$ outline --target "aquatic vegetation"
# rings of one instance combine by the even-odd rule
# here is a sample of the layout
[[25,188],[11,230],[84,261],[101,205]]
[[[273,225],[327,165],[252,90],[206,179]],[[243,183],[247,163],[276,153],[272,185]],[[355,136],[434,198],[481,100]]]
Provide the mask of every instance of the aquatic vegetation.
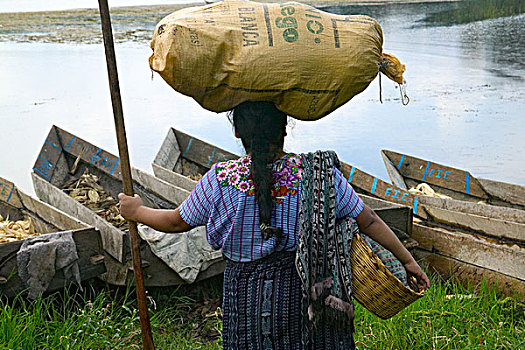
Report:
[[445,25],[463,24],[488,19],[518,15],[525,12],[525,2],[522,0],[468,0],[458,2],[456,8],[430,14],[422,21],[430,24]]
[[[102,43],[102,36],[99,11],[95,9],[80,9],[76,10],[21,13],[0,13],[0,42],[33,42],[56,43],[71,43],[94,44]],[[159,5],[159,6],[111,8],[112,24],[115,42],[138,42],[147,43],[151,38],[154,27],[158,21],[167,15],[185,6],[186,5]]]

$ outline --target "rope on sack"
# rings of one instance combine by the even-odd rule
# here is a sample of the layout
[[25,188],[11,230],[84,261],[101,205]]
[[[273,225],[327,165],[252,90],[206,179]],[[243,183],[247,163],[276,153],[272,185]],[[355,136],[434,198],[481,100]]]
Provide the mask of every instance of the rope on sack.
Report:
[[[409,97],[407,96],[406,89],[406,82],[404,78],[403,79],[403,74],[406,70],[406,66],[399,61],[395,56],[386,53],[382,53],[381,61],[379,65],[379,69],[381,73],[385,74],[388,78],[398,83],[400,90],[401,100],[402,104],[406,106],[410,101]],[[381,74],[379,75],[380,93],[380,100],[382,104],[382,93],[381,78]]]
[[383,104],[382,95],[382,86],[381,77],[381,73],[379,73],[379,99],[381,104]]
[[399,84],[400,93],[401,97],[401,101],[404,106],[408,105],[409,101],[410,103],[410,99],[407,95],[406,91],[406,87],[407,85],[406,80],[403,79],[403,83],[401,84]]

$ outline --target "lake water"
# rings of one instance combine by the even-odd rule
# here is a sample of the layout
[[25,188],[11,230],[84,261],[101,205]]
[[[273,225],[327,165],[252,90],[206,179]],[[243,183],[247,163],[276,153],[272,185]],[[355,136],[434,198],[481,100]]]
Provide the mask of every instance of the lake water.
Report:
[[[380,154],[380,149],[389,149],[468,170],[475,176],[495,179],[525,185],[525,64],[523,57],[525,34],[525,16],[508,17],[454,26],[423,26],[419,21],[428,13],[452,6],[444,3],[358,7],[333,7],[326,10],[342,13],[365,13],[377,18],[384,30],[384,51],[396,55],[408,67],[405,76],[411,101],[408,106],[401,105],[397,85],[383,78],[383,105],[379,101],[379,85],[377,79],[362,93],[324,119],[314,122],[294,122],[286,141],[286,150],[300,152],[321,149],[335,149],[341,159],[383,179],[388,179]],[[87,44],[83,40],[45,43],[42,39],[27,40],[29,30],[5,33],[0,26],[0,121],[3,131],[0,140],[0,175],[14,182],[24,191],[33,193],[30,172],[50,128],[54,124],[113,153],[117,151],[103,45],[99,43]],[[192,99],[175,92],[157,75],[150,71],[147,60],[151,52],[145,37],[119,40],[116,51],[131,162],[133,166],[151,172],[151,163],[170,127],[174,127],[234,152],[241,153],[241,147],[234,137],[225,115],[205,111]],[[127,24],[114,25],[117,32],[135,26],[129,18]],[[140,25],[151,32],[154,22],[142,21]]]

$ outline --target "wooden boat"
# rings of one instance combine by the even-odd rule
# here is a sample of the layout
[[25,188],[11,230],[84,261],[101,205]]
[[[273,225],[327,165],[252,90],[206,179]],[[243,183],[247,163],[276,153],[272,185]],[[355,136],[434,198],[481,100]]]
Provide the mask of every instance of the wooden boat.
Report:
[[420,256],[432,265],[441,275],[448,276],[452,273],[462,276],[472,282],[479,282],[483,278],[493,281],[508,294],[514,292],[523,293],[525,280],[525,232],[525,187],[486,179],[475,178],[469,172],[383,149],[382,156],[390,178],[400,191],[406,191],[424,182],[430,184],[435,191],[453,198],[436,198],[422,195],[414,196],[425,213],[426,224],[414,224],[413,236],[420,244]]
[[[95,227],[100,230],[106,261],[107,272],[103,278],[110,283],[117,285],[125,285],[133,278],[131,257],[127,232],[119,230],[110,223],[65,193],[61,188],[68,182],[78,178],[87,170],[98,177],[99,183],[114,199],[123,189],[118,157],[54,125],[50,131],[33,168],[32,178],[36,194],[42,200]],[[188,196],[189,192],[153,176],[138,169],[132,168],[135,193],[141,196],[145,205],[155,208],[174,209]],[[146,286],[169,286],[185,283],[179,275],[153,253],[149,245],[145,241],[141,241],[141,254],[143,261],[143,271]],[[207,269],[199,273],[197,281],[222,273],[223,263],[220,257],[209,264]]]
[[[213,164],[217,162],[239,158],[239,156],[194,137],[174,128],[170,128],[167,135],[152,164],[152,166],[155,176],[191,191],[197,183],[196,179],[205,174]],[[406,207],[368,196],[362,196],[363,200],[379,214],[383,218],[406,245],[410,247],[414,246],[415,242],[409,239],[412,225],[412,212]]]
[[[71,230],[73,239],[76,244],[76,250],[79,258],[78,262],[80,277],[82,281],[98,276],[106,271],[101,241],[99,232],[92,227],[45,203],[26,194],[20,190],[10,181],[0,178],[0,214],[5,219],[12,221],[31,219],[36,232],[44,234]],[[4,243],[0,243],[0,294],[12,297],[26,290],[26,286],[18,274],[17,253],[22,245],[23,240]],[[65,287],[66,281],[63,272],[59,269],[49,285],[47,291],[52,291]]]
[[[523,292],[525,276],[524,265],[515,262],[524,261],[523,233],[522,228],[525,218],[521,210],[481,204],[466,203],[462,201],[413,195],[406,190],[390,184],[342,161],[342,171],[344,175],[367,204],[375,210],[406,244],[411,247],[419,246],[413,250],[417,256],[423,259],[444,278],[448,279],[452,274],[464,283],[478,283],[484,278],[499,284],[505,293]],[[197,177],[204,174],[214,162],[238,158],[238,156],[175,129],[171,127],[152,165],[155,175],[190,190],[195,186],[196,181],[187,176]],[[505,255],[512,263],[500,263]],[[412,215],[418,217],[412,226]],[[450,247],[446,242],[456,242]]]
[[393,183],[398,187],[405,189],[410,189],[421,183],[427,183],[437,192],[459,200],[474,202],[484,202],[489,204],[525,210],[525,186],[474,177],[469,171],[462,170],[414,157],[387,150],[381,150],[382,156],[389,175]]
[[[525,260],[525,211],[518,209],[451,199],[439,198],[412,194],[406,189],[391,184],[343,162],[343,174],[358,192],[364,193],[409,207],[417,218],[413,223],[411,238],[418,242],[418,247],[413,251],[418,257],[425,260],[431,268],[446,279],[455,276],[464,284],[478,284],[484,278],[507,294],[525,292],[525,264],[517,263]],[[450,241],[456,244],[449,245]],[[510,265],[505,265],[510,261]]]
[[384,181],[348,164],[343,162],[342,169],[344,175],[357,191],[363,193],[412,208],[413,214],[427,222],[446,227],[453,227],[458,230],[462,230],[468,233],[474,233],[492,238],[501,241],[515,243],[521,245],[525,245],[525,211],[518,209],[485,204],[468,202],[453,199],[439,198],[412,194],[405,188],[401,188]]

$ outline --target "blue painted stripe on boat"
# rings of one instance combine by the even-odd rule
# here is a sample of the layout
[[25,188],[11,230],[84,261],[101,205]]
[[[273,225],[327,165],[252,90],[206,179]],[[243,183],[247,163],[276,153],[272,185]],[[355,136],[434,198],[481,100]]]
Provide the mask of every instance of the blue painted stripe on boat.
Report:
[[92,158],[90,162],[91,165],[95,159],[100,151],[101,151],[100,147],[96,152]]
[[397,167],[399,170],[404,160],[405,155],[402,155],[399,162],[397,166]]
[[62,149],[54,144],[47,140],[44,142],[50,145],[56,149],[61,151]]
[[112,175],[118,163],[120,158],[117,158],[117,159],[114,166],[110,172],[110,175]]
[[352,181],[355,170],[355,167],[352,167],[348,178],[348,183],[351,183]]
[[468,194],[470,194],[470,189],[469,176],[469,172],[466,171],[465,174],[466,172],[466,177],[465,192]]
[[428,170],[429,169],[430,161],[427,161],[427,163],[425,171],[422,178],[422,181],[424,181],[426,177]]
[[190,139],[186,148],[182,156],[183,157],[185,157],[189,150],[193,141],[193,137],[191,138]]
[[377,178],[374,178],[371,190],[371,194],[375,194],[374,193],[376,189],[377,183]]
[[35,167],[32,169],[46,178],[46,179],[50,180],[50,177],[42,172],[38,169]]
[[65,149],[67,152],[68,148],[69,148],[76,137],[77,136],[73,136],[69,142]]
[[418,201],[417,197],[414,197],[413,212],[413,214],[417,214],[417,211]]
[[215,146],[210,157],[209,158],[209,159],[205,166],[208,167],[209,167],[212,161],[215,156],[216,151],[216,147]]
[[56,165],[51,162],[50,161],[46,159],[41,156],[38,156],[38,158],[39,158],[46,162],[50,164],[54,167],[56,167]]
[[12,187],[9,195],[6,201],[6,203],[9,203],[9,201],[14,191],[14,187],[15,187],[13,183],[12,186]]

